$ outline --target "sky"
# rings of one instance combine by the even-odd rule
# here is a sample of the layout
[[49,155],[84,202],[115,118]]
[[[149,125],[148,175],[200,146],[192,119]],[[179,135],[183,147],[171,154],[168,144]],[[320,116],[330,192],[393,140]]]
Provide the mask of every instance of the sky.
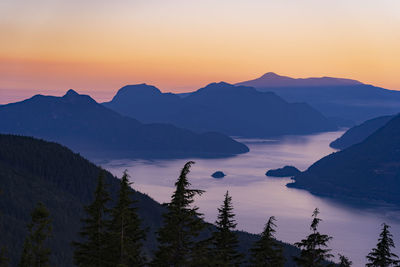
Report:
[[0,103],[18,100],[39,93],[59,95],[71,88],[83,93],[88,93],[100,101],[108,100],[121,87],[127,84],[145,83],[155,85],[163,91],[182,92],[195,90],[211,82],[225,81],[233,83],[256,78],[269,71],[296,78],[328,76],[355,79],[370,84],[400,91],[400,0],[203,0],[199,1],[179,0],[0,0]]

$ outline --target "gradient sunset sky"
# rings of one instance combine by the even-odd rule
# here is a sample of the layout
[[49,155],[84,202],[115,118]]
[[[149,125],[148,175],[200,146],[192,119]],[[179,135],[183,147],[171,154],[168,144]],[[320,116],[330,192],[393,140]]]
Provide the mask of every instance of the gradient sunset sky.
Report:
[[38,92],[59,94],[70,88],[90,94],[100,101],[107,100],[123,85],[147,82],[156,86],[163,91],[181,92],[194,90],[214,81],[238,82],[255,78],[269,71],[293,77],[326,76],[350,78],[390,89],[400,90],[400,0],[213,0],[190,1],[186,0],[21,0],[0,0],[0,103],[28,97]]

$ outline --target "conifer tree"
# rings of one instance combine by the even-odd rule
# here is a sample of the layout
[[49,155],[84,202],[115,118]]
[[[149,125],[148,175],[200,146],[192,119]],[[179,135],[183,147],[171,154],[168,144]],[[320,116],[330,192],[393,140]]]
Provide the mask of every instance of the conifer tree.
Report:
[[339,259],[340,261],[338,265],[340,267],[351,267],[352,265],[352,261],[348,260],[350,259],[345,256],[340,254],[337,255],[339,255]]
[[284,265],[285,259],[283,255],[283,249],[281,245],[277,242],[274,236],[276,224],[275,223],[276,220],[274,216],[271,216],[266,224],[266,225],[260,239],[254,243],[253,247],[251,250],[251,266],[260,267],[262,266],[267,267],[283,267]]
[[106,206],[110,199],[109,195],[106,190],[104,181],[105,175],[104,170],[99,174],[96,188],[94,194],[94,199],[92,203],[84,208],[86,214],[86,218],[82,220],[83,224],[82,230],[79,234],[83,240],[82,242],[74,242],[73,244],[75,248],[74,255],[74,263],[80,267],[98,267],[107,266],[106,257],[107,252],[106,247],[106,241],[105,239],[106,231],[108,210]]
[[145,264],[146,260],[142,250],[142,243],[145,238],[145,231],[141,229],[141,221],[137,213],[137,208],[133,207],[135,201],[132,200],[132,192],[128,178],[129,177],[126,171],[125,171],[121,179],[118,199],[116,204],[111,211],[111,220],[108,229],[107,239],[106,241],[108,246],[109,262],[114,266],[128,267],[135,266],[142,266]]
[[207,246],[206,242],[195,242],[201,231],[205,228],[205,224],[202,219],[202,214],[198,212],[198,207],[192,205],[196,195],[201,195],[204,191],[196,189],[191,189],[187,176],[194,161],[190,161],[185,164],[175,185],[176,189],[171,198],[171,202],[167,204],[167,211],[163,216],[163,225],[158,232],[158,238],[159,246],[152,264],[154,266],[173,266],[173,267],[197,265],[199,258],[204,253]]
[[400,262],[397,255],[391,252],[391,249],[396,247],[392,238],[393,237],[389,230],[389,225],[383,223],[383,227],[378,240],[377,246],[368,254],[367,258],[368,262],[365,266],[372,267],[383,267],[396,266],[400,266]]
[[22,254],[19,266],[22,267],[46,267],[50,266],[49,259],[51,252],[50,248],[47,246],[46,242],[50,236],[52,231],[49,211],[47,209],[44,204],[39,202],[38,204],[31,214],[32,220],[28,225],[28,235],[25,240]]
[[329,254],[328,243],[332,238],[331,236],[325,235],[319,233],[317,228],[321,220],[322,219],[318,218],[319,212],[318,208],[316,208],[313,213],[312,217],[313,219],[310,228],[312,232],[308,237],[294,244],[301,250],[300,257],[294,257],[295,262],[300,266],[307,267],[315,267],[324,266],[324,261],[325,261],[334,256],[331,254]]
[[218,217],[216,222],[217,230],[213,233],[212,238],[214,247],[213,254],[213,261],[214,261],[213,265],[218,266],[239,266],[242,262],[243,255],[237,251],[238,245],[238,240],[235,232],[233,232],[237,225],[234,219],[235,215],[233,212],[232,199],[227,190],[225,196],[224,201],[222,205],[218,210],[219,212]]

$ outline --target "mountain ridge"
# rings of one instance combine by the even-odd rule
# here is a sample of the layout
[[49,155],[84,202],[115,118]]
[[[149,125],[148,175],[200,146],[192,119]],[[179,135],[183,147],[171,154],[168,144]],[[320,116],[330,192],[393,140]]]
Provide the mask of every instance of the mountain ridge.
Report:
[[317,195],[332,196],[336,199],[346,198],[353,199],[384,202],[400,206],[400,195],[398,191],[400,184],[400,115],[397,115],[386,124],[370,135],[363,141],[353,145],[340,151],[329,155],[319,160],[313,164],[305,171],[294,177],[295,182],[287,185],[289,187],[305,189]]
[[40,138],[61,143],[88,156],[123,157],[179,157],[186,156],[215,157],[228,156],[248,152],[248,148],[244,145],[227,136],[215,132],[197,133],[168,124],[144,124],[133,118],[124,116],[99,104],[88,95],[81,95],[70,89],[63,97],[37,95],[23,101],[0,106],[0,118],[2,122],[0,126],[0,132],[4,133],[26,135]]
[[353,85],[357,85],[364,84],[354,79],[340,78],[330,77],[326,76],[320,77],[298,78],[294,78],[287,76],[282,76],[277,74],[273,72],[267,72],[258,78],[251,80],[243,82],[236,83],[236,85],[243,85],[255,87],[265,87],[263,88],[272,87],[281,87],[296,86],[301,87],[312,86],[316,86]]
[[[263,79],[259,78],[252,80],[237,83],[237,85],[252,86],[258,90],[264,92],[273,92],[289,102],[306,102],[325,116],[336,120],[340,126],[353,126],[369,119],[380,116],[395,114],[400,112],[400,91],[391,90],[362,83],[356,80],[326,77],[318,78],[295,79],[288,77],[270,75]],[[284,79],[280,83],[279,79]]]
[[[171,93],[163,93],[158,89],[156,96],[148,98],[142,97],[142,94],[135,94],[135,85],[121,88],[116,95],[121,95],[125,91],[126,97],[103,103],[103,105],[124,115],[136,118],[147,123],[156,122],[169,123],[198,132],[211,131],[217,131],[230,136],[259,137],[276,136],[288,134],[305,134],[337,129],[336,125],[310,106],[304,103],[289,103],[272,92],[259,92],[255,88],[246,86],[237,86],[224,82],[211,83],[182,98]],[[129,89],[133,89],[129,94],[124,90]],[[150,91],[155,89],[149,86]],[[137,88],[144,85],[136,85]]]
[[389,116],[383,116],[371,119],[364,122],[349,129],[341,136],[332,142],[330,143],[330,147],[337,149],[344,149],[361,142],[367,138],[370,135],[390,121],[395,115]]

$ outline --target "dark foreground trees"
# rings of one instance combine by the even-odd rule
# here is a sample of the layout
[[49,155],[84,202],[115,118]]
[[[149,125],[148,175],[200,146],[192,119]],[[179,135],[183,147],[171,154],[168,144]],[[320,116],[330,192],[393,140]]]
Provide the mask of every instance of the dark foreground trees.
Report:
[[240,266],[243,260],[243,255],[238,252],[238,242],[236,234],[234,231],[237,225],[234,219],[235,215],[233,212],[232,198],[227,190],[222,206],[218,209],[219,213],[216,223],[217,231],[214,232],[212,236],[213,248],[212,258],[213,266]]
[[22,255],[20,260],[19,267],[46,267],[50,266],[49,260],[51,251],[47,244],[47,241],[51,234],[52,229],[51,225],[51,221],[49,217],[49,212],[42,202],[38,204],[31,214],[32,219],[28,226],[28,235],[25,240]]
[[281,245],[277,242],[274,236],[276,224],[275,223],[276,220],[274,216],[271,216],[265,226],[264,230],[261,235],[261,238],[257,241],[256,241],[251,250],[251,258],[250,262],[251,266],[258,267],[283,267],[285,260],[283,254],[283,249]]
[[349,260],[346,256],[339,254],[338,253],[339,258],[339,262],[338,266],[341,267],[348,267],[352,266],[352,261]]
[[300,266],[307,267],[314,267],[325,266],[325,261],[334,256],[329,253],[331,249],[328,249],[328,242],[333,238],[327,235],[321,234],[318,231],[318,226],[321,220],[322,219],[318,218],[319,212],[318,208],[316,208],[313,213],[312,217],[313,219],[310,228],[312,232],[307,238],[300,241],[294,244],[301,250],[299,257],[294,257],[295,262]]
[[94,199],[92,203],[85,208],[86,218],[82,220],[83,226],[80,235],[83,241],[74,243],[75,248],[74,257],[74,261],[77,266],[88,267],[120,267],[143,266],[145,263],[145,258],[142,249],[142,242],[145,238],[145,233],[141,228],[141,222],[137,214],[137,210],[134,206],[135,202],[132,199],[132,192],[128,178],[128,174],[125,171],[120,182],[120,187],[117,201],[115,205],[111,210],[107,207],[110,200],[104,181],[104,173],[100,173],[94,195]]
[[185,164],[175,185],[176,189],[171,198],[171,202],[167,204],[167,211],[164,215],[164,223],[162,227],[158,232],[158,238],[159,246],[152,264],[154,266],[193,266],[199,259],[198,253],[202,254],[202,249],[197,247],[198,242],[195,242],[201,231],[205,228],[205,224],[202,219],[202,214],[198,212],[198,207],[192,206],[195,196],[200,195],[205,191],[190,188],[190,184],[187,178],[190,168],[194,162],[190,161]]
[[73,244],[75,248],[74,255],[74,263],[80,267],[97,267],[108,266],[106,255],[107,255],[106,236],[107,218],[108,210],[106,206],[110,199],[109,195],[106,190],[104,180],[104,171],[99,175],[96,188],[94,194],[94,199],[92,203],[84,208],[87,215],[87,217],[82,220],[83,225],[80,234],[82,241],[80,242],[74,242]]
[[111,211],[111,219],[106,236],[107,248],[107,253],[109,257],[108,261],[112,263],[112,266],[128,267],[133,266],[143,266],[146,261],[142,248],[142,243],[145,238],[145,231],[141,229],[141,221],[137,214],[137,208],[133,207],[135,202],[132,199],[132,194],[133,192],[130,187],[131,183],[129,182],[126,170],[121,178],[119,195],[116,205]]
[[365,266],[372,267],[381,267],[400,266],[400,262],[397,255],[391,252],[391,249],[396,247],[392,238],[393,237],[389,230],[389,225],[383,223],[382,231],[381,231],[376,248],[372,249],[372,251],[368,254],[367,258],[368,262]]
[[[223,204],[218,210],[218,216],[215,227],[210,227],[214,232],[208,230],[197,207],[193,206],[195,196],[200,195],[205,191],[190,188],[190,184],[187,178],[192,162],[188,162],[184,166],[176,183],[176,188],[170,203],[166,207],[164,217],[164,224],[159,231],[159,247],[150,265],[157,266],[270,266],[282,267],[285,263],[280,243],[276,241],[274,235],[276,227],[274,216],[270,217],[259,239],[254,243],[249,255],[243,255],[244,249],[239,252],[236,227],[231,196],[226,192]],[[77,266],[100,267],[121,267],[142,266],[147,264],[142,249],[142,243],[145,237],[137,214],[127,173],[125,172],[120,182],[119,194],[112,210],[108,209],[110,198],[106,189],[103,177],[99,176],[93,202],[85,208],[86,214],[80,234],[82,238],[79,242],[74,243],[75,247],[74,259]],[[25,267],[44,267],[49,266],[50,251],[47,241],[51,233],[49,213],[44,205],[39,203],[32,213],[32,222],[28,224],[29,233],[26,238],[19,266]],[[328,261],[332,257],[328,244],[332,237],[318,233],[318,228],[320,221],[318,208],[312,214],[311,233],[306,238],[295,244],[301,251],[299,256],[295,258],[297,266],[317,267],[322,266],[334,266]],[[388,225],[384,224],[377,245],[367,257],[368,261],[367,266],[382,267],[399,266],[400,262],[395,254],[390,251],[395,247]],[[339,262],[335,266],[348,267],[353,263],[347,258],[339,254]],[[4,250],[0,250],[0,267],[7,267],[7,256]],[[245,262],[245,256],[250,256],[250,262]]]
[[124,266],[143,266],[145,263],[145,258],[142,249],[142,242],[145,237],[145,233],[141,228],[141,222],[136,212],[132,198],[132,192],[128,178],[128,174],[125,171],[120,182],[120,188],[118,198],[114,207],[110,211],[107,207],[110,197],[106,190],[104,180],[104,172],[99,175],[97,186],[94,195],[94,201],[88,206],[84,208],[87,216],[83,221],[84,224],[80,233],[83,240],[75,243],[74,261],[77,266],[93,267]]

